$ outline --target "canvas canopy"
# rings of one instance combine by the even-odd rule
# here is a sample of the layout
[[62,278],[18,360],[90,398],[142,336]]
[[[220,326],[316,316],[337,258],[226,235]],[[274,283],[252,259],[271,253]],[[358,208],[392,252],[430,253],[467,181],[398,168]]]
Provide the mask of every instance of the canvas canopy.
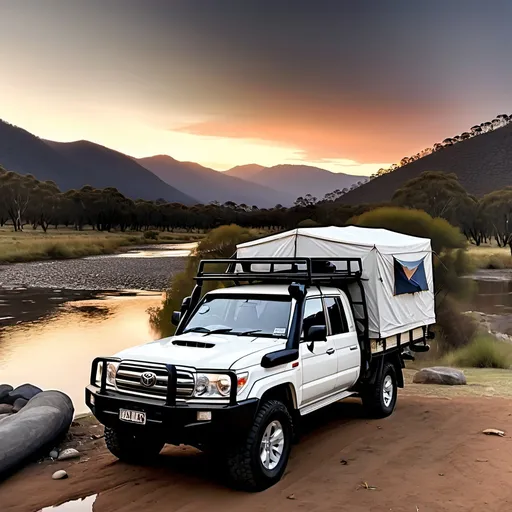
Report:
[[266,257],[336,257],[361,258],[363,267],[363,281],[368,309],[369,331],[371,338],[385,338],[423,326],[435,323],[434,292],[431,241],[427,239],[410,236],[383,229],[353,227],[332,227],[300,228],[243,244],[237,245],[237,258]]

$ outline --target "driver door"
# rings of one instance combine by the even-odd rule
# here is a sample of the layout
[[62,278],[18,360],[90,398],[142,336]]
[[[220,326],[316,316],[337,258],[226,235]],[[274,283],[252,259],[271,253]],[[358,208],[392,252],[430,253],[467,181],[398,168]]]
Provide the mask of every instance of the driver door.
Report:
[[326,327],[326,319],[324,305],[321,297],[314,297],[306,300],[303,324],[303,329],[300,346],[300,356],[302,364],[302,404],[306,404],[322,398],[334,391],[337,375],[337,363],[336,350],[332,338],[328,338],[324,341],[319,341],[312,344],[304,339],[304,334],[312,326],[322,326]]

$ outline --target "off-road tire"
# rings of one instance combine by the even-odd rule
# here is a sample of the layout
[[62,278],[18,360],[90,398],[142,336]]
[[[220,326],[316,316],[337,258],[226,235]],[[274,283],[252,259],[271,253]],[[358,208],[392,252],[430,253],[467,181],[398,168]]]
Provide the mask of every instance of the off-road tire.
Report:
[[[242,490],[254,492],[261,491],[277,483],[281,478],[286,468],[293,440],[293,425],[292,418],[287,408],[282,402],[275,400],[270,400],[261,404],[248,435],[228,456],[226,461],[227,465],[228,475],[233,486]],[[264,467],[260,457],[260,447],[263,435],[268,425],[276,420],[281,423],[284,436],[284,444],[281,457],[276,467],[271,470]]]
[[133,431],[117,429],[105,427],[104,436],[106,445],[110,452],[119,459],[123,461],[135,464],[146,464],[154,461],[162,449],[165,443],[150,433],[134,433]]
[[[377,418],[383,418],[391,415],[395,407],[397,399],[397,384],[396,371],[394,365],[389,362],[384,362],[381,375],[377,379],[373,386],[367,388],[362,394],[362,400],[366,411],[370,417]],[[391,380],[392,390],[392,395],[391,400],[387,405],[385,399],[384,388],[389,379]]]

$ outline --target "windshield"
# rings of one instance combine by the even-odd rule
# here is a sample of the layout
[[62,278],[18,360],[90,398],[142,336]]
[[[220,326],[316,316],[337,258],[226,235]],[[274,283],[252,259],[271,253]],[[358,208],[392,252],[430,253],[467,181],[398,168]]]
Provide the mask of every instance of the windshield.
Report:
[[286,337],[287,333],[291,307],[291,297],[267,297],[263,298],[255,297],[251,298],[243,297],[213,295],[209,297],[207,296],[187,324],[183,332],[199,332],[207,334],[221,333],[235,335],[246,335],[268,337]]

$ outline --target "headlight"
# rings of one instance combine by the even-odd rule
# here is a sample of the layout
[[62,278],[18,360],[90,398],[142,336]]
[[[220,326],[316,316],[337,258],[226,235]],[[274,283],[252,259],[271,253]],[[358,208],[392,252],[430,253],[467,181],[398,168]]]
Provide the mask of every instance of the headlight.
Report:
[[[196,383],[194,393],[194,397],[223,398],[228,398],[231,393],[231,376],[224,374],[204,374],[200,373],[196,375]],[[248,372],[245,372],[237,375],[237,393],[241,391],[246,384],[248,379]]]
[[107,365],[107,370],[106,381],[108,385],[115,386],[116,384],[116,380],[115,382],[117,370],[119,366],[119,363],[113,362],[109,362]]

